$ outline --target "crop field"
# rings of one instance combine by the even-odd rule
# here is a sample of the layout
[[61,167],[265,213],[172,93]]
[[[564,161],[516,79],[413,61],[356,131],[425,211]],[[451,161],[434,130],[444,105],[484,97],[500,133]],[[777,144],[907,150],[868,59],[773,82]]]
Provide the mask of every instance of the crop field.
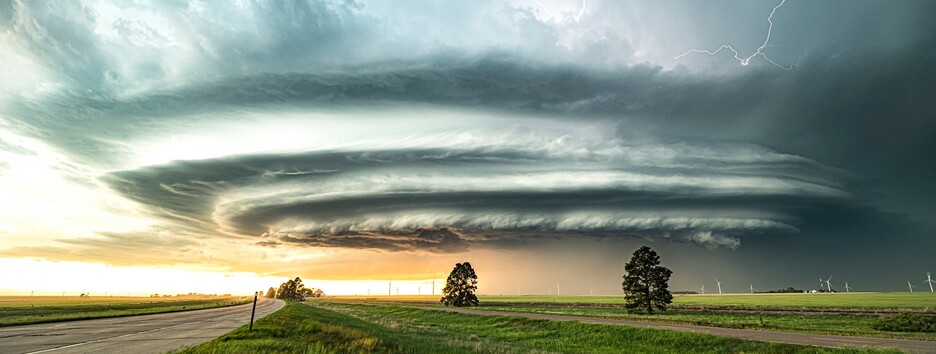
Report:
[[234,305],[247,302],[247,298],[235,297],[178,297],[160,298],[138,297],[70,297],[48,296],[0,296],[0,326],[16,325],[86,319],[135,315],[201,309]]
[[754,352],[763,353],[848,353],[877,351],[832,349],[740,340],[703,334],[562,321],[536,320],[505,316],[479,316],[417,309],[396,305],[386,306],[314,301],[310,304],[290,303],[282,310],[258,321],[251,333],[243,327],[210,342],[180,351],[184,353],[252,353],[256,352],[275,353],[299,352],[310,353],[361,352],[392,353],[451,353],[474,352],[499,353],[534,353],[547,352],[570,353],[619,353],[623,350],[631,352],[678,353],[692,352],[698,353]]

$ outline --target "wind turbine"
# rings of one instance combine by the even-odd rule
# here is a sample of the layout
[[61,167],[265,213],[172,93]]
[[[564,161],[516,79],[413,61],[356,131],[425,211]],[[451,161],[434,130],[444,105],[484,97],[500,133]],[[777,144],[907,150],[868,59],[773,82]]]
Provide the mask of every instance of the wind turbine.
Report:
[[559,285],[558,283],[556,287],[557,289],[556,297],[557,296],[559,296]]
[[701,292],[704,296],[705,292],[705,289],[704,284],[702,284],[701,288]]
[[[834,276],[830,275],[825,281],[827,289],[828,292],[832,292],[830,283],[830,279]],[[820,279],[821,281],[821,278]]]
[[928,283],[930,288],[931,292],[934,292],[933,288],[933,284],[934,280],[931,279],[931,274],[930,272],[926,272],[927,278],[926,282]]
[[750,285],[750,290],[753,295],[754,291],[753,284]]
[[909,280],[907,283],[911,293],[913,292],[913,287],[914,287]]
[[845,289],[847,293],[850,293],[850,289],[851,289],[848,284],[849,283],[845,282]]
[[718,288],[720,296],[722,294],[721,283],[717,278],[713,278],[716,281]]

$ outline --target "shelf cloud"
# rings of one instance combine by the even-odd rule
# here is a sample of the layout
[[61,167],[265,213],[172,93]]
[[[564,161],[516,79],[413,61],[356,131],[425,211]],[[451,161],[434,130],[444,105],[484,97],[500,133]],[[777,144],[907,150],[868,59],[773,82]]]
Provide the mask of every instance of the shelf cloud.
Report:
[[[775,14],[768,53],[773,61],[796,64],[789,72],[758,60],[744,66],[716,54],[672,58],[692,48],[715,48],[727,41],[738,49],[763,44],[763,16],[746,16],[771,10],[773,3],[589,1],[588,7],[557,1],[482,1],[441,5],[412,2],[294,0],[275,2],[50,2],[0,1],[0,62],[12,70],[0,70],[0,233],[0,256],[96,261],[112,264],[189,264],[227,269],[263,268],[278,258],[291,269],[329,269],[309,259],[326,259],[333,264],[379,256],[402,264],[405,256],[462,261],[455,257],[516,254],[593,252],[612,264],[619,255],[600,253],[628,242],[654,243],[690,262],[717,253],[734,266],[802,254],[802,268],[829,268],[863,258],[902,255],[892,269],[922,269],[934,244],[936,117],[936,50],[930,15],[936,10],[934,1],[788,2]],[[372,262],[354,276],[378,278],[383,270]]]

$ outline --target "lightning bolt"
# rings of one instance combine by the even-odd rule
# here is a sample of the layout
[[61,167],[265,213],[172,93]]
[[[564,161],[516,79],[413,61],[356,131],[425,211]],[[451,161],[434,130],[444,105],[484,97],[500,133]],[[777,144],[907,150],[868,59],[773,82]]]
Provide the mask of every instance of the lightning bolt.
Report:
[[692,53],[704,53],[713,56],[723,50],[727,49],[734,53],[734,58],[739,61],[741,65],[746,66],[749,64],[750,60],[758,56],[759,56],[771,64],[783,70],[790,70],[794,67],[792,64],[788,67],[777,63],[768,57],[763,51],[768,45],[774,23],[772,22],[772,18],[777,10],[782,6],[783,6],[786,0],[782,0],[779,4],[773,8],[767,19],[769,24],[766,37],[762,45],[752,54],[746,57],[742,57],[739,52],[730,45],[723,45],[716,50],[712,51],[699,49],[693,49],[674,57],[674,59],[679,59],[682,57]]
[[588,0],[582,0],[582,6],[580,10],[577,15],[575,15],[576,24],[577,22],[578,24],[581,20],[582,16],[583,16],[586,9],[586,1]]

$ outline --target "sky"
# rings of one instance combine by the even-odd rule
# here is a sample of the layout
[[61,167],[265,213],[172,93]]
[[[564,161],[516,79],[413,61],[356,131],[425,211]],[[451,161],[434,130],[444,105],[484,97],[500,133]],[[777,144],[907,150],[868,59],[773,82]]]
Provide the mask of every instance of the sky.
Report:
[[819,278],[833,277],[832,287],[867,291],[905,291],[907,281],[923,286],[926,271],[936,270],[936,99],[936,30],[930,17],[936,7],[933,1],[667,1],[529,0],[453,2],[431,1],[0,1],[0,266],[0,293],[116,292],[139,293],[254,291],[296,276],[327,292],[364,294],[395,281],[405,294],[423,293],[433,279],[444,279],[456,262],[470,261],[479,275],[481,294],[576,294],[619,294],[623,265],[642,244],[654,248],[673,272],[672,290],[714,289],[717,277],[726,293],[785,288],[815,289]]

